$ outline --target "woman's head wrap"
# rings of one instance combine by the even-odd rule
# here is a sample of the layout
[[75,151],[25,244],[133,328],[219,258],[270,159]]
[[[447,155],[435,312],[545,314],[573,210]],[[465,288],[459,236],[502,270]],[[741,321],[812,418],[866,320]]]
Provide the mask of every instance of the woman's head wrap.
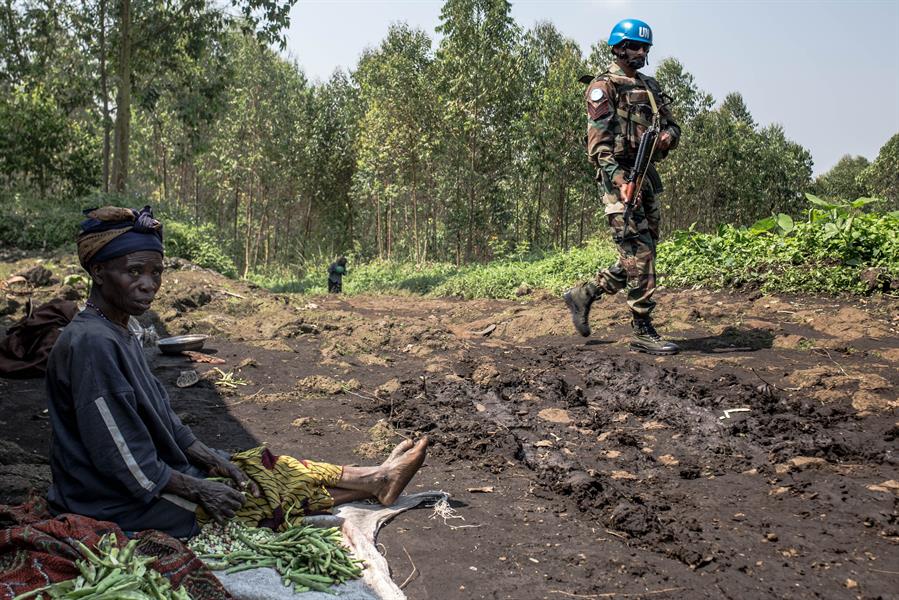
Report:
[[134,252],[145,251],[156,251],[163,255],[162,224],[154,218],[150,207],[146,206],[141,210],[108,206],[102,208],[88,209],[83,212],[87,218],[81,225],[82,230],[77,239],[77,244],[80,263],[86,270],[91,264],[108,261]]

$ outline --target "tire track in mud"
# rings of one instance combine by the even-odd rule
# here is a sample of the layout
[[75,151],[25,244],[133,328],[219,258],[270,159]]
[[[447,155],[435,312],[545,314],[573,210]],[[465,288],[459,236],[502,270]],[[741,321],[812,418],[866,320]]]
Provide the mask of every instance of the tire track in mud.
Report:
[[[890,451],[889,430],[876,442],[848,404],[823,406],[809,399],[787,397],[765,384],[752,386],[729,374],[707,383],[677,370],[623,358],[545,347],[536,351],[516,350],[514,364],[493,365],[487,357],[470,355],[448,379],[407,381],[378,407],[390,416],[393,427],[423,431],[431,436],[434,452],[447,462],[466,461],[497,475],[512,465],[527,467],[541,487],[537,493],[554,504],[598,518],[602,524],[635,546],[674,558],[694,568],[726,555],[704,523],[706,514],[686,485],[692,480],[750,472],[769,478],[783,473],[777,469],[797,457],[810,457],[814,460],[873,463],[896,462]],[[723,419],[725,409],[749,408]]]

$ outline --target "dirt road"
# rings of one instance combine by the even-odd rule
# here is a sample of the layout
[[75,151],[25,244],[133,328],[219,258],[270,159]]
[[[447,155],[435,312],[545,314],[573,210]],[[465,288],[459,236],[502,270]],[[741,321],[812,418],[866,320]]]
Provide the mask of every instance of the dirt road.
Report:
[[[163,292],[146,318],[163,334],[212,333],[209,346],[246,385],[224,389],[211,373],[193,388],[179,389],[173,384],[182,369],[210,367],[153,354],[154,366],[182,417],[208,444],[234,450],[263,442],[279,453],[350,463],[379,461],[400,437],[427,432],[433,441],[431,454],[411,489],[443,489],[452,495],[454,513],[439,515],[425,508],[399,516],[379,536],[398,582],[405,582],[410,599],[501,598],[895,598],[899,583],[899,414],[899,302],[891,298],[841,300],[662,290],[657,325],[686,348],[680,356],[652,357],[627,351],[626,306],[617,298],[595,307],[592,339],[573,337],[562,303],[552,298],[513,302],[388,297],[318,298],[269,294],[203,271],[168,272]],[[49,477],[45,459],[48,437],[41,380],[0,380],[2,440],[0,444],[0,501],[16,500],[28,485],[45,488]],[[51,283],[36,296],[58,293]]]

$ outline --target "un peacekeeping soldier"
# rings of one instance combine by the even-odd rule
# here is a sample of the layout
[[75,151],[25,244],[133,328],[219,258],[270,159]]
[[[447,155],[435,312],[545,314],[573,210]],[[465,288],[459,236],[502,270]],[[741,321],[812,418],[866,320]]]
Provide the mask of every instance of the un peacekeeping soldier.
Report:
[[657,80],[637,72],[645,65],[652,42],[652,32],[647,23],[630,18],[614,25],[608,42],[616,59],[607,70],[590,81],[586,91],[587,117],[587,152],[589,161],[597,170],[607,217],[619,254],[618,263],[599,272],[594,280],[572,287],[564,296],[576,330],[585,337],[590,335],[589,314],[592,303],[606,294],[611,295],[627,287],[627,302],[632,312],[633,349],[654,354],[676,354],[680,349],[673,343],[662,339],[652,325],[651,314],[655,306],[652,296],[656,286],[656,245],[659,238],[660,213],[657,195],[663,190],[656,170],[651,164],[630,219],[624,223],[626,176],[633,167],[641,137],[658,113],[660,131],[651,160],[660,160],[676,147],[680,136],[680,129],[662,100],[663,95]]

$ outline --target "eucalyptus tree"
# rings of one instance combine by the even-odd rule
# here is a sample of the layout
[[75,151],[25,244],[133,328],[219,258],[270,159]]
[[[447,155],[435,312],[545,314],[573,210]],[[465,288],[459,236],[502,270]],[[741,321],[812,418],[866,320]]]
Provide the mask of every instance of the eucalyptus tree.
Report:
[[899,210],[899,133],[892,136],[881,148],[875,160],[859,174],[859,182],[872,194],[888,201],[891,210]]
[[84,58],[89,52],[92,41],[84,26],[84,12],[76,5],[58,0],[8,0],[0,8],[0,110],[3,114],[0,124],[0,163],[9,183],[17,179],[35,184],[41,196],[51,191],[62,193],[82,193],[91,187],[99,176],[99,166],[94,157],[98,129],[93,103],[93,64]]
[[614,57],[612,53],[611,48],[605,40],[599,40],[591,46],[590,52],[586,60],[589,73],[594,76],[598,75],[605,71],[613,61]]
[[[313,88],[311,97],[308,148],[310,175],[305,183],[308,201],[303,208],[302,226],[298,240],[299,255],[308,258],[315,251],[333,253],[351,248],[355,234],[355,208],[351,194],[352,179],[356,161],[356,139],[360,116],[358,112],[358,91],[344,72],[337,69],[328,81]],[[311,246],[315,240],[322,242],[316,249]]]
[[111,176],[114,190],[122,193],[127,189],[133,83],[142,80],[152,90],[153,76],[182,57],[198,58],[207,44],[212,43],[229,27],[237,26],[246,31],[255,31],[260,39],[266,42],[284,44],[282,30],[289,24],[289,11],[295,0],[237,0],[231,4],[241,13],[235,18],[218,4],[207,0],[178,0],[162,3],[145,0],[116,0],[112,15],[111,51],[115,64],[114,84],[116,89],[114,138]]
[[774,212],[796,213],[801,211],[804,205],[802,194],[809,186],[811,179],[811,155],[803,147],[788,139],[778,124],[759,129],[748,110],[733,110],[745,105],[731,97],[731,102],[713,110],[702,111],[685,123],[680,145],[660,166],[666,189],[662,204],[670,211],[664,222],[666,228],[686,228],[695,222],[701,229],[712,230],[722,221],[747,225]]
[[446,220],[448,241],[454,248],[457,261],[485,256],[490,236],[504,230],[511,219],[507,199],[502,193],[511,163],[512,149],[508,141],[508,135],[521,100],[521,83],[517,47],[521,32],[510,15],[510,3],[506,0],[446,0],[441,13],[441,23],[436,30],[443,35],[437,52],[435,100],[440,108],[439,122],[441,155],[438,190],[447,205]]
[[434,127],[440,113],[434,98],[432,75],[433,60],[430,37],[422,31],[403,24],[394,24],[379,47],[364,54],[353,76],[359,87],[360,104],[357,147],[358,155],[354,177],[353,195],[357,200],[357,208],[379,257],[410,257],[417,261],[425,259],[435,244],[438,213],[433,190],[434,149],[441,132]]
[[683,127],[689,127],[690,123],[698,114],[710,110],[714,104],[712,96],[698,87],[692,74],[686,71],[682,63],[675,58],[665,58],[659,64],[654,74],[662,89],[673,100],[669,106],[676,121]]
[[852,156],[847,154],[842,157],[830,170],[816,177],[813,186],[814,194],[829,201],[844,202],[870,195],[867,188],[858,176],[871,164],[868,159],[862,156]]
[[[532,247],[543,247],[547,241],[552,246],[565,247],[571,242],[569,228],[575,222],[578,241],[583,239],[593,215],[592,178],[587,167],[582,140],[584,128],[583,84],[578,80],[589,70],[576,43],[563,37],[552,24],[544,22],[538,24],[523,37],[522,50],[526,87],[524,109],[517,119],[515,129],[520,168],[516,170],[522,177],[525,186],[516,196],[518,208],[516,215],[522,222],[516,231]],[[544,240],[544,229],[550,233],[550,240]]]

